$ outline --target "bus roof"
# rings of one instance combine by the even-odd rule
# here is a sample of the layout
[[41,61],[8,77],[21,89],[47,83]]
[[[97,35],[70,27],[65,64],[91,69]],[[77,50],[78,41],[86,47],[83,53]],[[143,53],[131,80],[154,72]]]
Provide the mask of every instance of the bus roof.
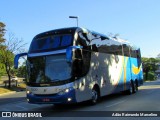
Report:
[[65,31],[75,32],[74,31],[78,28],[76,27],[71,27],[67,28],[62,28],[51,30],[37,34],[35,37],[40,37],[46,35],[54,34],[57,33],[55,34],[61,33]]
[[58,34],[64,33],[65,31],[73,33],[76,31],[82,30],[82,31],[86,33],[90,32],[94,35],[98,35],[103,37],[109,40],[113,41],[113,45],[115,43],[124,44],[128,45],[135,49],[138,49],[138,47],[136,47],[136,46],[132,44],[128,41],[127,40],[116,37],[110,37],[104,34],[99,33],[82,27],[69,27],[67,28],[61,28],[48,31],[41,33],[35,36],[34,38],[41,37],[45,35]]

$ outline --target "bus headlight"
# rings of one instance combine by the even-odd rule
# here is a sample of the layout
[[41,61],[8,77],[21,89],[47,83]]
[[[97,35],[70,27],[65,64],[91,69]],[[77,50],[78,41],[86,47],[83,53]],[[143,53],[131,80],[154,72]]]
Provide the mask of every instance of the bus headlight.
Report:
[[29,94],[34,95],[30,90],[26,90],[26,94]]
[[72,88],[67,88],[63,90],[58,93],[58,95],[62,95],[66,93],[70,93],[68,92],[72,90]]
[[32,93],[28,90],[25,92],[28,94]]
[[66,88],[68,89],[65,89],[65,93],[68,93],[70,90],[70,88]]

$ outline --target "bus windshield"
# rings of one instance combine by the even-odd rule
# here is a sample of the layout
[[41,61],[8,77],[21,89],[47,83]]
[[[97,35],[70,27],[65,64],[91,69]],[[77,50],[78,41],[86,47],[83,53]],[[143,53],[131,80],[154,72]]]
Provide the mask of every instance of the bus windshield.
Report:
[[56,55],[44,56],[38,57],[28,58],[28,71],[29,83],[52,83],[61,81],[66,80],[71,78],[71,63],[66,62],[65,55],[63,54],[58,54],[60,55]]
[[30,48],[29,53],[41,52],[45,52],[59,49],[64,49],[69,46],[72,45],[73,38],[72,34],[60,34],[58,35],[53,35],[47,36],[35,37],[32,42]]

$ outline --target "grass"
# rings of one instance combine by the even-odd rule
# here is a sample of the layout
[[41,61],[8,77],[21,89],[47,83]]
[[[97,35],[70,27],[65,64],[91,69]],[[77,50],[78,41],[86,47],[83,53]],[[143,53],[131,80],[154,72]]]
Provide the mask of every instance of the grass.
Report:
[[0,89],[0,94],[6,93],[9,92],[13,91],[6,88],[2,87]]

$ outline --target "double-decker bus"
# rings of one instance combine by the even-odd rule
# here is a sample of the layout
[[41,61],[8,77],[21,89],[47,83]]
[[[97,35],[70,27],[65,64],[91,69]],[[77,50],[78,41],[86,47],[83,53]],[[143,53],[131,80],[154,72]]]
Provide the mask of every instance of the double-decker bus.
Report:
[[129,94],[135,93],[138,89],[139,86],[143,84],[143,73],[142,69],[140,49],[132,45],[128,42],[124,40],[116,38],[112,38],[102,34],[82,28],[78,27],[73,27],[67,28],[53,30],[42,33],[35,36],[32,41],[29,49],[28,53],[23,53],[16,55],[14,60],[16,69],[18,66],[18,59],[22,56],[27,55],[27,63],[26,61],[27,69],[27,87],[26,89],[27,99],[29,103],[38,104],[56,104],[54,105],[62,104],[75,103],[85,101],[89,101],[93,104],[97,103],[100,97],[119,92],[124,91]]

